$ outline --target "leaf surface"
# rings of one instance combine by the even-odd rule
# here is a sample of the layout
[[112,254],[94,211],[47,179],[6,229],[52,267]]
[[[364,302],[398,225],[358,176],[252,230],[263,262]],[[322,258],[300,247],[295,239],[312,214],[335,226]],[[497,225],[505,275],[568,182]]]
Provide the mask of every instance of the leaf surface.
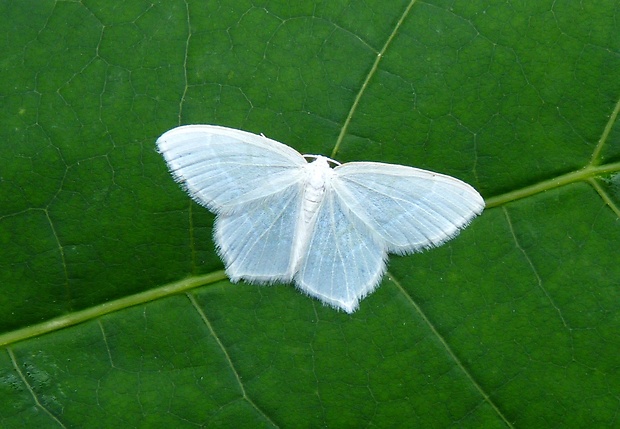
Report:
[[[618,424],[620,385],[620,264],[616,263],[620,237],[618,175],[620,168],[620,35],[618,2],[529,1],[516,3],[431,1],[232,2],[234,1],[5,1],[0,6],[2,63],[0,149],[0,345],[0,426],[7,427],[445,427],[610,427]],[[204,122],[262,133],[306,153],[327,155],[342,162],[364,160],[405,164],[453,175],[475,186],[487,200],[487,210],[456,238],[438,249],[405,257],[392,256],[382,285],[351,316],[325,307],[286,284],[263,287],[227,282],[211,238],[213,215],[191,202],[170,176],[153,142],[174,125]]]

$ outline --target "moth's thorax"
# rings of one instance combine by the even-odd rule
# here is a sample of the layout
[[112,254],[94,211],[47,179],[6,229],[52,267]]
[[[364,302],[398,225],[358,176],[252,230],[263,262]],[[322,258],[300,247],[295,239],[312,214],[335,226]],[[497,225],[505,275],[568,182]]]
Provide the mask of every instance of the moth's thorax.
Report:
[[307,225],[311,223],[323,199],[333,171],[329,166],[327,158],[321,156],[317,156],[316,160],[306,166],[306,177],[303,198],[303,207],[304,221]]
[[326,183],[333,172],[328,163],[327,158],[321,156],[317,156],[316,160],[310,163],[305,166],[307,172],[306,187],[311,189],[324,191]]

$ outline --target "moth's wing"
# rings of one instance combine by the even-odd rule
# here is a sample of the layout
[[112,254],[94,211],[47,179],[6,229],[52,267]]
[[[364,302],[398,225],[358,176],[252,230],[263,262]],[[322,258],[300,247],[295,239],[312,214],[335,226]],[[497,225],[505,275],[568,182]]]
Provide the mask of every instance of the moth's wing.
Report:
[[315,297],[327,304],[351,313],[357,308],[359,301],[377,286],[385,270],[386,250],[373,232],[356,217],[351,215],[349,207],[328,187],[317,215],[316,222],[308,243],[307,249],[295,278],[297,286],[308,295]]
[[193,199],[217,213],[233,211],[237,205],[254,200],[269,197],[290,186],[299,179],[303,165],[307,164],[303,156],[293,149],[281,143],[256,134],[224,127],[209,125],[189,125],[175,128],[163,134],[157,141],[158,150],[164,157],[176,180],[183,184]]
[[425,170],[405,166],[370,162],[353,162],[336,167],[333,182],[334,190],[356,216],[384,241],[389,252],[403,254],[412,252],[439,245],[456,235],[463,228],[477,215],[481,213],[484,207],[484,200],[473,187],[455,178]]
[[220,214],[216,217],[214,234],[218,250],[225,264],[227,274],[233,283],[243,279],[254,283],[291,282],[296,261],[292,261],[295,236],[301,209],[301,204],[303,193],[303,183],[300,182],[282,190],[268,198],[258,199],[240,206],[233,212]]

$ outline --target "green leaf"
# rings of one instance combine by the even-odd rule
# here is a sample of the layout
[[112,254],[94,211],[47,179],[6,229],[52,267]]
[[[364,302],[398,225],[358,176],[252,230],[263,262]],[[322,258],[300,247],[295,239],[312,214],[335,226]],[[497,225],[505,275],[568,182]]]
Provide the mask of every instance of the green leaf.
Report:
[[[1,2],[0,202],[0,421],[2,427],[516,427],[610,427],[618,425],[620,386],[620,266],[616,258],[620,235],[618,179],[620,170],[620,35],[618,1],[427,2],[333,1],[326,2],[246,1],[41,1]],[[262,133],[306,153],[330,155],[340,161],[369,160],[405,164],[453,175],[474,185],[485,197],[488,209],[456,239],[439,248],[406,257],[393,256],[382,284],[352,316],[327,308],[288,285],[262,287],[227,282],[211,238],[213,215],[190,201],[169,174],[153,143],[162,132],[187,122],[217,124]]]

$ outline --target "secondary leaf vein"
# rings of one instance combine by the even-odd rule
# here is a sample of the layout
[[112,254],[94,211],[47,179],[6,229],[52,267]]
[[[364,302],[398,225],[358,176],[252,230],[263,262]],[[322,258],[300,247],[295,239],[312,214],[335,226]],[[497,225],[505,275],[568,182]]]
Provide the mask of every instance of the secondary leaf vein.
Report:
[[384,55],[394,38],[400,29],[404,21],[409,14],[413,6],[417,0],[411,0],[410,2],[401,15],[393,30],[388,37],[385,43],[377,55],[373,64],[354,100],[346,119],[342,127],[333,150],[330,157],[334,159],[342,142],[361,99],[367,88],[371,79],[375,74]]
[[57,423],[59,427],[66,428],[66,426],[49,410],[40,402],[37,396],[32,387],[23,373],[20,368],[15,355],[14,354],[12,348],[7,347],[7,351],[9,355],[15,370],[18,374],[21,379],[31,395],[37,407],[44,411],[49,417]]
[[570,332],[571,328],[567,324],[564,318],[561,310],[547,291],[543,285],[543,282],[534,264],[523,247],[521,246],[514,229],[513,224],[507,209],[503,206],[503,211],[507,220],[508,225],[513,239],[515,243],[516,248],[520,251],[528,264],[537,280],[538,287],[543,293],[547,299],[554,308],[558,314],[565,328]]
[[487,404],[489,404],[495,412],[500,418],[510,429],[514,427],[482,387],[464,365],[454,352],[443,336],[438,331],[430,320],[411,296],[402,286],[391,273],[386,272],[386,278],[390,279],[395,284],[410,303],[415,309],[422,319],[426,324],[442,345],[452,359],[479,393]]
[[207,327],[220,348],[224,356],[236,379],[244,399],[267,421],[274,427],[279,427],[276,423],[271,420],[265,413],[250,397],[247,393],[243,384],[240,376],[232,360],[225,347],[220,340],[209,320],[204,312],[191,293],[187,293],[186,295],[196,310]]

